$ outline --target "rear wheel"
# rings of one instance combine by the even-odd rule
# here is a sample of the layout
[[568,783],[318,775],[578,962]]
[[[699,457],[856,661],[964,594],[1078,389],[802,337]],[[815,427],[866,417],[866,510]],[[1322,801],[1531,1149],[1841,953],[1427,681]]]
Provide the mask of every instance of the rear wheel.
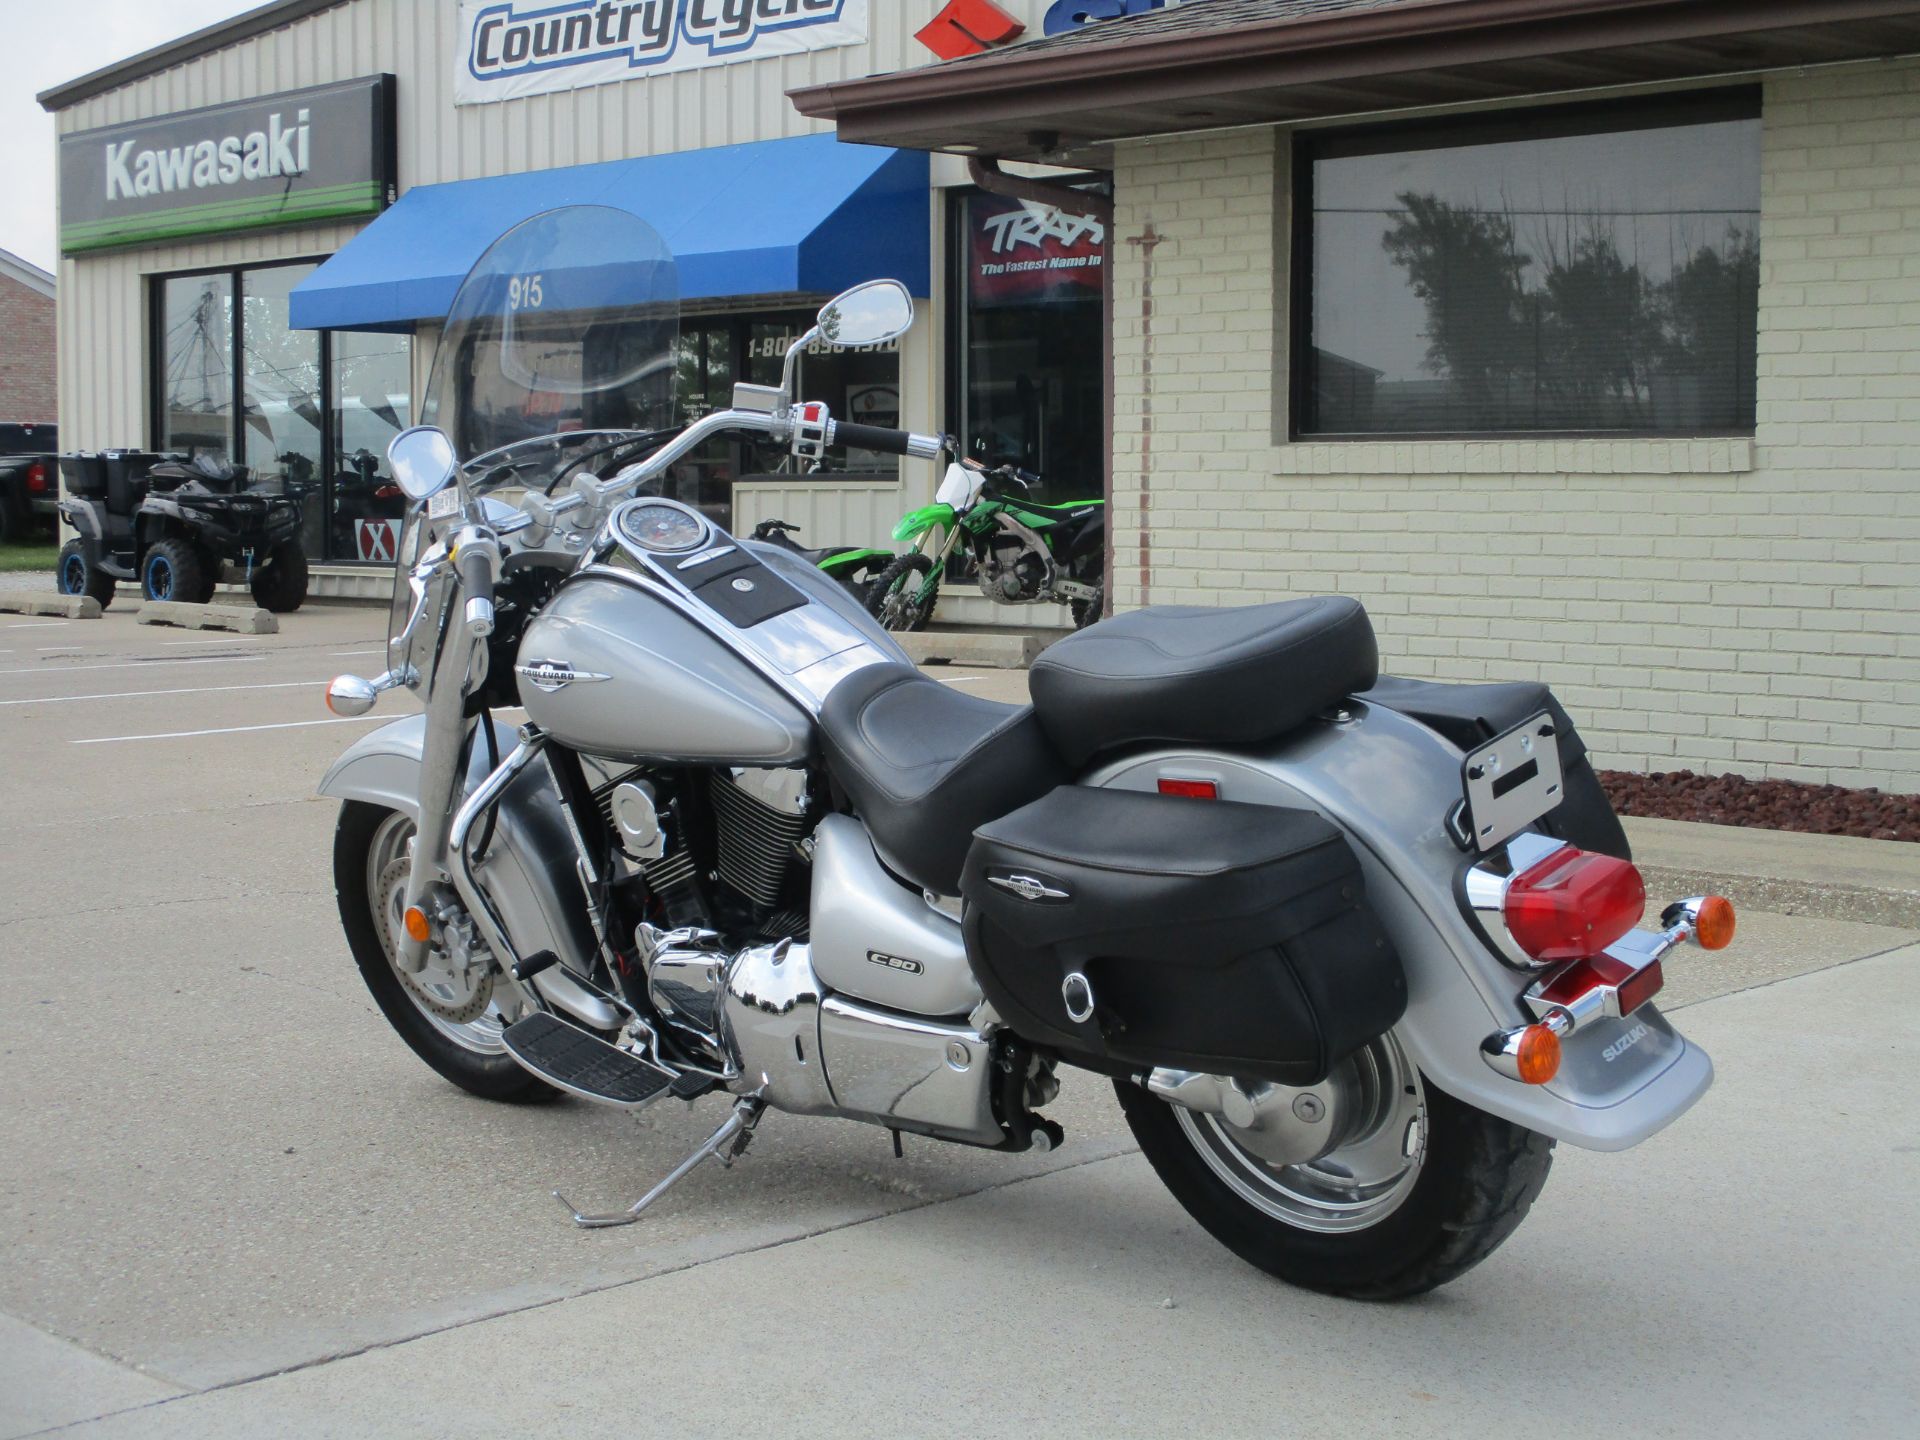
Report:
[[115,591],[114,578],[89,564],[80,540],[71,540],[62,547],[56,562],[56,585],[61,594],[92,596],[105,609],[111,604]]
[[560,1093],[528,1073],[507,1054],[501,1037],[506,1019],[491,998],[491,982],[456,972],[438,948],[420,975],[403,974],[394,963],[393,935],[398,931],[415,824],[406,814],[351,800],[344,804],[336,830],[334,867],[338,907],[348,943],[368,989],[393,1028],[428,1065],[456,1085],[483,1098],[518,1103],[549,1101]]
[[1363,1124],[1327,1154],[1305,1164],[1277,1165],[1262,1159],[1225,1119],[1169,1103],[1131,1082],[1115,1082],[1124,1112],[1147,1158],[1176,1198],[1208,1232],[1247,1262],[1297,1286],[1349,1298],[1387,1300],[1423,1293],[1458,1277],[1492,1253],[1518,1226],[1544,1185],[1551,1163],[1552,1140],[1486,1114],[1426,1086],[1390,1035],[1355,1056],[1364,1077]]
[[295,542],[283,542],[272,548],[263,567],[255,568],[249,587],[257,605],[273,613],[288,613],[298,609],[306,597],[309,583],[308,562],[303,550]]
[[922,631],[930,621],[937,597],[937,585],[931,583],[933,565],[929,557],[918,551],[895,557],[873,582],[867,602],[869,611],[884,628],[891,631]]
[[1071,602],[1071,612],[1076,630],[1085,628],[1103,619],[1105,602],[1104,581],[1094,583],[1094,596],[1085,600],[1076,600]]
[[149,601],[203,603],[212,589],[202,557],[189,543],[176,537],[156,541],[141,558],[140,575],[143,596]]

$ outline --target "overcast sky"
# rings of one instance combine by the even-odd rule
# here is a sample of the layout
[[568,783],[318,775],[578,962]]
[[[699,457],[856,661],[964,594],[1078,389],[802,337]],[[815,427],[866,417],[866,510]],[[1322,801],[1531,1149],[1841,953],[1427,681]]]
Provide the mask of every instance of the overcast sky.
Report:
[[0,0],[0,246],[48,270],[56,260],[54,119],[33,98],[43,90],[257,6],[260,0]]

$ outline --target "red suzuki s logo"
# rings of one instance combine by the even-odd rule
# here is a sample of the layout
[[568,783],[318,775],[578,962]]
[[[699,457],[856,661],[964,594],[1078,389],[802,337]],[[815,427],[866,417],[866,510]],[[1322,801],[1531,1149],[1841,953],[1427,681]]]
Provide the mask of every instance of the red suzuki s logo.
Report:
[[916,33],[916,38],[943,60],[952,60],[982,53],[992,47],[1006,43],[1024,33],[1025,25],[990,0],[949,0],[929,24]]

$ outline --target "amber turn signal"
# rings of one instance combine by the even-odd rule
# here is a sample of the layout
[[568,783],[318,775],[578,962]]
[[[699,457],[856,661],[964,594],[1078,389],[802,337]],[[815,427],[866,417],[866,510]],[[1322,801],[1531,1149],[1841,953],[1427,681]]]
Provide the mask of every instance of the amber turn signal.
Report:
[[1735,935],[1736,919],[1734,907],[1726,897],[1715,895],[1704,898],[1699,907],[1695,920],[1693,938],[1700,947],[1707,950],[1720,950],[1730,944]]
[[403,918],[403,922],[408,935],[413,941],[424,944],[430,940],[431,932],[428,919],[421,907],[413,906],[406,909]]
[[1515,1053],[1517,1076],[1524,1083],[1537,1085],[1549,1083],[1557,1074],[1561,1060],[1561,1045],[1559,1037],[1550,1026],[1542,1022],[1527,1027],[1521,1034]]

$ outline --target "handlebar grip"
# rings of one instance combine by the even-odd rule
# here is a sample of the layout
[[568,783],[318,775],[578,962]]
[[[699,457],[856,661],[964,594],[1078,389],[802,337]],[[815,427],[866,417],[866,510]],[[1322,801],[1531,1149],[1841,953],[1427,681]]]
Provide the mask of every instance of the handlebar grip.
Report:
[[840,422],[835,425],[834,443],[869,451],[930,459],[937,458],[944,448],[943,437],[924,435],[883,427],[871,426],[849,422]]
[[465,618],[468,630],[478,638],[485,638],[492,633],[494,626],[494,587],[492,558],[484,545],[470,544],[461,547],[456,559],[456,568],[466,596]]

